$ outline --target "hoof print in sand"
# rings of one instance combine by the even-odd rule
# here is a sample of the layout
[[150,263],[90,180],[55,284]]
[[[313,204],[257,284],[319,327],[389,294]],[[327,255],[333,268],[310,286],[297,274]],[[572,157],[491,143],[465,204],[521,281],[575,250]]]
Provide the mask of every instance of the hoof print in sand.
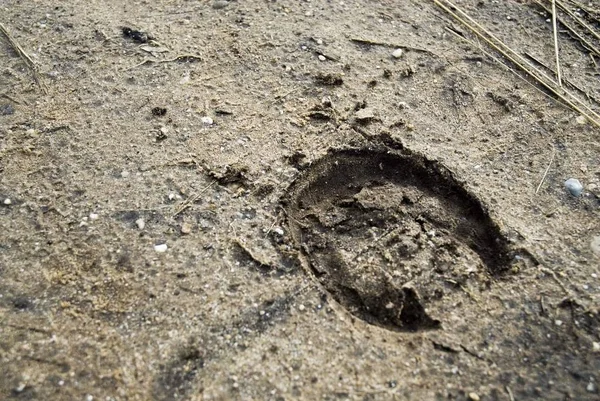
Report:
[[350,149],[333,151],[313,164],[290,187],[284,201],[291,233],[308,269],[338,303],[355,316],[371,324],[397,331],[415,331],[439,328],[445,316],[457,312],[457,306],[465,304],[466,288],[485,288],[490,285],[491,277],[505,271],[510,266],[510,254],[507,242],[481,203],[460,184],[447,169],[437,163],[404,151]]

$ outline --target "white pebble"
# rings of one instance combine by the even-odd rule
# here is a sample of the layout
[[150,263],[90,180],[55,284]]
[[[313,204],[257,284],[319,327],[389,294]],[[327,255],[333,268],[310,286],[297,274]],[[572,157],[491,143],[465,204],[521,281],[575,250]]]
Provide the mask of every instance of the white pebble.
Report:
[[600,353],[600,342],[593,342],[592,345],[592,349],[594,353]]
[[145,227],[145,222],[143,218],[140,218],[135,221],[135,222],[138,228],[138,229],[143,230]]
[[576,197],[580,196],[583,191],[583,186],[579,180],[574,178],[569,178],[571,179],[566,180],[564,184],[566,189],[570,192],[570,194]]
[[123,171],[121,172],[121,176],[122,178],[126,178],[131,174],[127,171]]
[[212,118],[207,116],[203,116],[205,117],[201,117],[201,122],[205,125],[213,125],[214,122]]
[[5,198],[3,202],[4,204],[5,205],[11,205],[12,203],[11,199],[10,198],[6,198],[6,200]]
[[305,310],[305,306],[302,304],[301,303],[298,307],[299,312],[300,311],[304,311]]
[[403,49],[399,48],[392,52],[392,56],[397,59],[401,58],[402,57],[404,52]]
[[319,55],[318,58],[320,61],[326,61],[326,57],[322,55]]
[[162,244],[159,244],[154,246],[155,251],[161,253],[162,253],[166,252],[168,248],[166,243]]
[[91,220],[97,220],[99,217],[99,215],[95,213],[90,213],[89,218]]
[[586,388],[587,391],[591,393],[592,393],[596,391],[596,387],[594,383],[593,382],[589,382]]
[[470,401],[479,401],[480,399],[479,395],[476,393],[472,392],[468,394]]
[[563,322],[560,320],[555,320],[555,324],[558,326],[562,326]]

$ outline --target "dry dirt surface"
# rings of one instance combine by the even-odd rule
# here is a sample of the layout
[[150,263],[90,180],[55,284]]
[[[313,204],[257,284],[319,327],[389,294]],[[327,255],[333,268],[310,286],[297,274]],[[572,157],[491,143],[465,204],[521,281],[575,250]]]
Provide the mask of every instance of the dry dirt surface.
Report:
[[[432,1],[402,0],[220,0],[93,1],[0,0],[0,22],[7,34],[0,35],[0,400],[600,400],[600,130],[530,81]],[[553,69],[554,46],[549,15],[532,1],[462,1],[456,4],[516,51]],[[600,89],[598,59],[559,24],[560,57],[564,81],[594,109]],[[568,178],[580,179],[585,189],[575,197],[563,185]]]

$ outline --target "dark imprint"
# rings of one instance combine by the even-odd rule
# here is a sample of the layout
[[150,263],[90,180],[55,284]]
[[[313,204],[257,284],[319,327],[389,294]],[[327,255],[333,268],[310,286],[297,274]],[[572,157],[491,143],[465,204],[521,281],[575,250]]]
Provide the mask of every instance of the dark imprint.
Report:
[[371,324],[397,331],[414,331],[439,328],[442,323],[438,319],[451,312],[465,294],[461,289],[473,285],[483,288],[490,285],[491,277],[503,273],[510,267],[511,253],[507,241],[480,201],[466,190],[444,166],[405,150],[385,149],[331,150],[326,156],[312,164],[289,188],[283,202],[293,240],[303,256],[305,267],[337,301],[353,315]]

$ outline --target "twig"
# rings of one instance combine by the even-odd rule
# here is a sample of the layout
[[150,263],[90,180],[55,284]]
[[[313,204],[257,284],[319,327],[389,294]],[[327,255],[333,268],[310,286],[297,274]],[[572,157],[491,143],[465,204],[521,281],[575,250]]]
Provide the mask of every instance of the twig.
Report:
[[583,20],[574,13],[560,1],[558,0],[553,0],[562,10],[570,16],[579,24],[583,27],[587,29],[591,35],[595,37],[596,39],[600,40],[600,35],[594,31],[594,29]]
[[125,69],[124,71],[128,71],[132,69],[136,68],[145,64],[154,63],[165,63],[177,61],[197,60],[201,60],[201,57],[197,55],[189,54],[182,54],[170,59],[162,60],[158,60],[146,59],[143,61],[135,65]]
[[[558,17],[558,20],[570,33],[572,37],[579,41],[581,45],[588,49],[589,51],[594,53],[600,57],[600,50],[593,45],[580,34],[570,25],[562,19]],[[538,0],[534,0],[536,4],[537,4],[548,13],[551,14],[551,10],[550,10],[543,4]]]
[[365,45],[377,46],[381,46],[393,48],[401,48],[405,50],[410,50],[423,53],[434,54],[434,53],[428,50],[416,47],[409,46],[405,45],[395,44],[367,39],[357,38],[351,38],[350,40],[355,43]]
[[[566,78],[563,77],[563,83],[567,86],[578,91],[580,93],[586,96],[587,99],[596,103],[596,104],[600,104],[600,103],[596,98],[592,96],[574,83]],[[545,64],[540,60],[529,53],[525,52],[522,54],[535,63],[541,66],[546,70],[551,72],[552,74],[556,74],[554,70]],[[595,63],[592,52],[589,54],[592,60]]]
[[23,105],[21,104],[28,105],[28,103],[24,101],[20,101],[12,97],[5,93],[1,93],[3,94],[0,94],[0,97],[3,97],[17,104]]
[[198,194],[192,197],[185,200],[175,212],[172,216],[172,218],[176,217],[178,215],[182,212],[189,207],[199,199],[201,195],[205,192],[217,182],[216,180],[214,181],[204,187]]
[[537,86],[523,76],[518,73],[489,52],[483,49],[480,43],[475,43],[474,41],[470,40],[458,32],[446,26],[446,30],[454,35],[458,38],[470,44],[475,47],[478,47],[481,52],[485,55],[493,60],[517,77],[530,86],[539,93],[547,98],[552,101],[555,101],[556,99],[552,97],[546,92],[542,90]]
[[549,162],[540,182],[536,189],[535,194],[537,195],[546,177],[555,157],[556,150],[553,146],[553,150],[550,161]]
[[0,33],[5,37],[9,44],[27,66],[31,70],[33,78],[42,91],[47,95],[47,89],[41,80],[37,67],[33,61],[30,57],[24,50],[16,41],[8,31],[2,23],[0,23]]
[[556,72],[558,84],[562,88],[562,81],[560,65],[559,59],[558,36],[557,32],[556,13],[556,0],[552,0],[552,15],[553,29],[554,43],[556,63]]
[[515,401],[513,394],[511,390],[507,385],[505,388],[509,396],[509,400],[511,401]]
[[571,293],[557,276],[555,272],[545,267],[541,267],[540,270],[541,271],[546,274],[551,276],[555,281],[561,288],[565,293],[566,295],[571,296]]

